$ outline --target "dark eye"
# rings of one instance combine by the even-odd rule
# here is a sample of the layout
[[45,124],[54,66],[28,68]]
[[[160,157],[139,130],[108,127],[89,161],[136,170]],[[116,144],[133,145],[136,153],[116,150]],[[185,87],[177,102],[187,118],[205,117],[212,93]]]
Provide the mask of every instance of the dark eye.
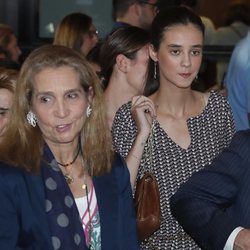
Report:
[[45,103],[49,102],[50,98],[47,96],[43,96],[40,98],[41,102]]
[[67,96],[69,97],[67,98],[74,99],[78,97],[78,94],[74,92],[71,93],[70,92]]
[[1,116],[5,116],[9,113],[9,109],[5,109],[3,110],[4,109],[0,110],[0,114]]
[[190,52],[192,53],[191,54],[195,56],[199,56],[201,54],[201,50],[194,50]]
[[173,55],[179,55],[180,54],[180,50],[174,49],[175,50],[171,50],[170,53]]

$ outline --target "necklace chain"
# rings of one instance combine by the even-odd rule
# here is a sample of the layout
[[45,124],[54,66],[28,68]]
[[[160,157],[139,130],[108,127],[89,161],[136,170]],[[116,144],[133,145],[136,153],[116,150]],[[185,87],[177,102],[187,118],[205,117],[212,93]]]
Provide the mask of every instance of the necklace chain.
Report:
[[77,153],[72,161],[69,163],[64,164],[57,161],[57,164],[62,165],[60,166],[66,167],[72,165],[76,160],[80,152],[80,145],[77,152]]

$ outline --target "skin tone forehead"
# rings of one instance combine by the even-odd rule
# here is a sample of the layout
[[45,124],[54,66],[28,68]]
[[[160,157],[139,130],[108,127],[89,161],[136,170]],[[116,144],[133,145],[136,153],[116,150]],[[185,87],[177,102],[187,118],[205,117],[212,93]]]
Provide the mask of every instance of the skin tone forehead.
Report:
[[[69,66],[59,66],[61,67],[53,68],[45,68],[39,72],[34,76],[33,89],[34,87],[34,93],[46,91],[56,92],[58,91],[60,92],[65,90],[63,89],[69,89],[80,88],[81,86],[78,72],[73,68]],[[68,79],[67,78],[70,80],[69,82],[64,80]],[[41,82],[44,84],[37,84]],[[60,74],[61,71],[64,74]],[[74,81],[71,80],[74,79]]]
[[9,109],[11,107],[12,103],[13,94],[8,90],[3,88],[1,88],[0,91],[0,110],[1,108],[5,109]]
[[170,45],[179,45],[202,46],[203,44],[203,36],[202,31],[198,29],[198,27],[190,23],[186,25],[182,24],[174,25],[165,29],[161,43],[169,46]]

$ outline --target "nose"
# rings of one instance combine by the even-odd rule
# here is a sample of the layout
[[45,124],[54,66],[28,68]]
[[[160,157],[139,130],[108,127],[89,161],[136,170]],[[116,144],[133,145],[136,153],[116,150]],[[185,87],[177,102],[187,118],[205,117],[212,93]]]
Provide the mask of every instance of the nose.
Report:
[[192,66],[191,65],[191,61],[190,56],[187,52],[187,54],[185,53],[182,58],[181,66],[188,67]]
[[66,118],[64,117],[68,116],[69,112],[69,110],[66,103],[62,100],[60,100],[56,102],[55,107],[55,115],[60,118]]

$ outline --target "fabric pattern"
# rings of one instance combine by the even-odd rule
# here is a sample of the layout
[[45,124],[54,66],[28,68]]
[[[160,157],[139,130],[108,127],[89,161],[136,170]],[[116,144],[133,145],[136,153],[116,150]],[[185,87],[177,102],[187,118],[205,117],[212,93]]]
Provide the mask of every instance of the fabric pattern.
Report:
[[47,165],[43,164],[42,169],[42,177],[44,182],[46,202],[45,207],[49,223],[51,233],[51,237],[52,243],[54,250],[83,249],[84,247],[83,236],[83,230],[79,215],[73,196],[57,163],[49,149],[46,146],[46,157],[49,164]]
[[[141,249],[157,249],[161,250],[166,249],[199,249],[196,244],[184,231],[171,214],[169,200],[183,182],[185,182],[192,174],[211,162],[214,157],[218,155],[221,150],[228,145],[235,131],[231,109],[225,98],[215,92],[211,92],[207,105],[201,114],[195,117],[188,119],[187,123],[191,138],[191,143],[187,149],[182,148],[174,142],[162,128],[156,119],[153,132],[152,164],[151,168],[158,182],[160,194],[161,218],[161,228],[146,242],[141,242]],[[136,136],[136,127],[130,111],[131,107],[131,102],[122,106],[116,114],[113,125],[112,130],[114,149],[124,157],[126,157],[131,147]],[[150,165],[150,159],[147,158],[146,153],[148,145],[146,144],[137,176],[138,179]]]

